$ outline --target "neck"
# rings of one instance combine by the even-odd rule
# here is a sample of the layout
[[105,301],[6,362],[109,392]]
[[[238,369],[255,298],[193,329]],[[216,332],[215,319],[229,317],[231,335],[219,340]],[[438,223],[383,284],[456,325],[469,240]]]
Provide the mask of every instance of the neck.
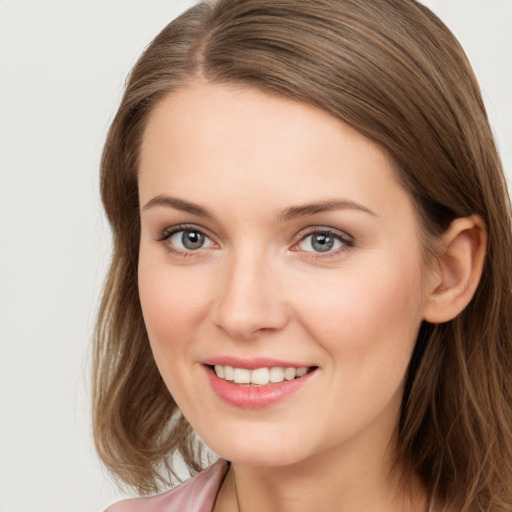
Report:
[[310,461],[307,471],[302,471],[298,468],[291,470],[287,468],[263,468],[233,467],[234,476],[237,487],[240,512],[249,512],[265,510],[278,510],[284,512],[305,512],[313,510],[325,512],[343,511],[358,512],[387,512],[410,511],[424,512],[425,508],[420,498],[419,485],[417,481],[415,491],[401,492],[398,479],[389,474],[385,476],[373,467],[361,467],[349,474],[340,472],[339,465],[335,467],[315,464],[315,461]]
[[427,507],[426,493],[418,477],[408,481],[406,489],[400,485],[402,474],[398,468],[392,471],[392,461],[387,450],[377,456],[374,452],[366,458],[359,452],[351,454],[349,448],[344,447],[343,453],[338,449],[332,449],[296,464],[283,467],[258,467],[242,464],[233,464],[223,486],[215,512],[252,512],[264,510],[278,510],[282,512],[355,512],[425,512]]
[[[396,447],[396,428],[399,409],[399,404],[393,409],[389,409],[380,421],[373,421],[367,428],[363,428],[335,445],[327,445],[301,458],[300,453],[284,454],[283,458],[289,461],[286,465],[278,465],[270,457],[268,466],[261,461],[241,460],[233,464],[221,490],[215,512],[254,512],[264,510],[277,510],[284,512],[367,512],[427,512],[427,492],[417,476],[406,478],[403,469],[395,465]],[[235,481],[238,498],[238,504],[235,492]],[[302,446],[296,445],[299,452]]]

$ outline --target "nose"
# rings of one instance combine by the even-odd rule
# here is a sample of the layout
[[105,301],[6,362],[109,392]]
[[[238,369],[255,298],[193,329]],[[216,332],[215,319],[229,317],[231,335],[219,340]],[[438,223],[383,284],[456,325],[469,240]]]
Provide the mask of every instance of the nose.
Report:
[[261,256],[251,255],[244,257],[240,256],[226,263],[226,268],[222,276],[222,282],[214,309],[214,320],[217,326],[232,338],[242,340],[247,340],[262,334],[278,331],[286,326],[289,320],[289,310],[283,298],[283,291],[279,285],[280,279],[272,265]]

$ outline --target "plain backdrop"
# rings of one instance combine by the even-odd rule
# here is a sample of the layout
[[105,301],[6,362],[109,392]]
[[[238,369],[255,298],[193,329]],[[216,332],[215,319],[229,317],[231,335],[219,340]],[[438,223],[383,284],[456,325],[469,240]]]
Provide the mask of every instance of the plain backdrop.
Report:
[[[109,260],[110,236],[98,199],[98,163],[104,137],[119,100],[126,75],[145,45],[176,15],[195,2],[188,0],[0,0],[0,512],[62,512],[101,511],[110,503],[123,496],[110,481],[97,460],[91,441],[88,352],[102,280]],[[440,16],[461,40],[478,75],[508,177],[512,175],[512,0],[431,0],[424,2]]]

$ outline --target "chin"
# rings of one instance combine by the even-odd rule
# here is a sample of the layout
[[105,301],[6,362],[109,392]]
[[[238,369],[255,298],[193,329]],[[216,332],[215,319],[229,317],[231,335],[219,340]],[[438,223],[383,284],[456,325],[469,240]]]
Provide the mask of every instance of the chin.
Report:
[[234,463],[244,465],[258,467],[273,467],[288,466],[296,464],[307,458],[310,454],[307,451],[304,446],[298,446],[290,440],[284,444],[282,436],[272,439],[266,436],[256,439],[254,437],[240,436],[234,436],[227,442],[223,442],[218,439],[210,443],[208,439],[202,439],[212,451],[219,456]]

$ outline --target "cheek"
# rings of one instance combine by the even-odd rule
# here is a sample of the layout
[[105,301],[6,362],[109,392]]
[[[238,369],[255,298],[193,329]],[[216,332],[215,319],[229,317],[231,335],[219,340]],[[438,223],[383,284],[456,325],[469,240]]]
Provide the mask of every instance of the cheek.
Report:
[[203,287],[197,286],[196,275],[192,280],[190,273],[178,267],[172,267],[164,262],[159,264],[156,258],[151,259],[141,257],[139,264],[139,292],[142,310],[151,348],[156,364],[165,383],[177,404],[187,417],[194,417],[188,406],[196,400],[191,396],[194,380],[191,370],[198,370],[193,363],[197,356],[194,340],[205,338],[201,331],[205,315],[209,308]]
[[[194,334],[201,324],[201,321],[208,309],[204,287],[204,280],[197,276],[192,280],[189,272],[183,272],[178,268],[159,264],[141,257],[139,265],[139,292],[142,310],[151,345],[157,362],[160,367],[159,354],[171,350],[178,352]],[[197,286],[197,282],[202,282],[203,286]]]
[[302,312],[302,322],[333,358],[343,361],[352,361],[356,363],[381,365],[386,362],[400,362],[402,366],[408,362],[421,322],[422,289],[421,284],[421,266],[413,264],[399,265],[382,269],[374,265],[364,266],[360,272],[353,269],[317,287],[308,286],[308,293],[300,297],[301,304],[297,309]]

